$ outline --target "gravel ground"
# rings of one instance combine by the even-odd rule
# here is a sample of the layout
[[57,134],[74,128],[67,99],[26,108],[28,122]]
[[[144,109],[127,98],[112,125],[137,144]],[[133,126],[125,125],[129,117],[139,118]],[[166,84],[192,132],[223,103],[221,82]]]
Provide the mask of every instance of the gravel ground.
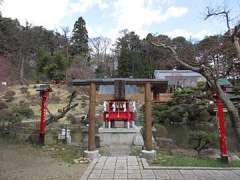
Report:
[[79,180],[86,168],[88,164],[68,164],[62,161],[53,158],[48,154],[40,149],[34,148],[29,145],[9,144],[0,142],[0,180]]

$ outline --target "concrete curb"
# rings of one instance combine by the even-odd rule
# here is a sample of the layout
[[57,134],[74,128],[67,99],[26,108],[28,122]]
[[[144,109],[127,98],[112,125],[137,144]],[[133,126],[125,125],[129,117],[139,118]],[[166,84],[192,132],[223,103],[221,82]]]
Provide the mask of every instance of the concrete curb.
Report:
[[88,177],[92,171],[95,166],[96,162],[97,164],[98,159],[94,159],[89,165],[88,167],[84,173],[81,177],[80,180],[87,180],[88,178]]
[[225,167],[227,168],[223,167],[199,167],[177,166],[150,166],[147,161],[146,159],[142,158],[140,158],[140,161],[143,167],[143,169],[150,170],[240,170],[240,168],[232,167],[233,168],[229,167]]

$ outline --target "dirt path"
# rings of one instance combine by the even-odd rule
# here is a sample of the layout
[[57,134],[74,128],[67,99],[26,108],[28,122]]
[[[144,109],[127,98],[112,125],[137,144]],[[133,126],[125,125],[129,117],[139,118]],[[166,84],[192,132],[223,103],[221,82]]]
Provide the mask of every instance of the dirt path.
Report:
[[79,180],[86,168],[88,164],[69,164],[50,157],[46,152],[41,151],[41,149],[34,148],[29,145],[19,145],[3,143],[0,142],[0,180]]

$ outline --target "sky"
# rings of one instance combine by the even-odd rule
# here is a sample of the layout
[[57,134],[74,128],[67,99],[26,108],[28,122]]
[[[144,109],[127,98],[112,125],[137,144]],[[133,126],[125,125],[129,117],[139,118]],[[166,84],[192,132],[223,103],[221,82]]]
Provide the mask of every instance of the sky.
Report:
[[231,9],[232,25],[236,24],[238,19],[240,20],[240,0],[4,0],[1,7],[2,15],[5,17],[18,18],[22,25],[27,21],[34,25],[43,26],[48,29],[61,31],[61,27],[65,27],[67,26],[72,30],[75,21],[81,16],[85,19],[87,25],[87,29],[90,37],[94,37],[101,36],[108,37],[114,40],[120,36],[121,30],[127,29],[130,31],[135,31],[143,39],[148,33],[159,34],[165,34],[171,37],[182,36],[189,40],[192,39],[200,40],[209,35],[218,34],[222,33],[226,31],[226,26],[222,18],[212,18],[206,21],[204,19],[207,6],[214,7],[223,7]]

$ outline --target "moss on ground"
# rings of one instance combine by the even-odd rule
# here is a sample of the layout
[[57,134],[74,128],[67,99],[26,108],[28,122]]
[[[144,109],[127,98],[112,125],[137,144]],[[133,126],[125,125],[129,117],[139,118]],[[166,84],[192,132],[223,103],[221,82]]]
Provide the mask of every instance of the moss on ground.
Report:
[[183,166],[202,167],[240,167],[240,160],[233,160],[228,163],[226,163],[222,162],[220,159],[198,158],[200,157],[191,157],[180,155],[170,155],[166,153],[160,153],[159,155],[158,153],[156,160],[152,163],[153,165],[166,166]]

